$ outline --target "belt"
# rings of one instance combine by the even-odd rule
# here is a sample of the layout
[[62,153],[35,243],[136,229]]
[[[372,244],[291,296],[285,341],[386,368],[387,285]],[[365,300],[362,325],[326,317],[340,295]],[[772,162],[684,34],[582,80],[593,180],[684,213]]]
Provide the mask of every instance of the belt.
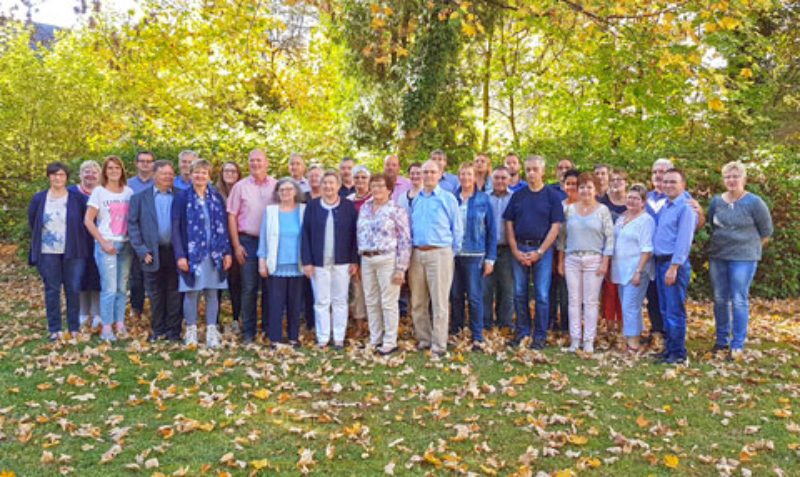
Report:
[[446,247],[434,246],[417,246],[415,248],[421,251],[428,251],[445,248]]
[[537,247],[541,245],[542,241],[543,240],[519,240],[518,238],[517,243],[519,245],[521,245],[529,247]]
[[361,255],[365,257],[371,257],[383,255],[387,254],[390,252],[386,252],[377,250],[372,250],[370,251],[363,251],[362,250]]
[[259,237],[245,233],[240,232],[239,235],[241,237],[245,237],[256,240],[259,240]]
[[662,263],[667,262],[672,260],[673,254],[668,254],[670,255],[655,255],[654,257],[656,262],[658,263]]
[[498,249],[503,248],[509,248],[509,245],[505,244],[498,244],[497,247]]

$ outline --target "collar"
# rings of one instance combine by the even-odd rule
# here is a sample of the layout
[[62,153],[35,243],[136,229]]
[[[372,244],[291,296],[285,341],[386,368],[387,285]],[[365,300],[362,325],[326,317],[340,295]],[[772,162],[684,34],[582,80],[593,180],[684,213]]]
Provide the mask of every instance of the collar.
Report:
[[438,184],[431,192],[431,193],[426,195],[426,192],[424,187],[421,189],[418,195],[420,195],[424,197],[428,197],[440,195],[442,190],[440,186]]
[[172,195],[173,192],[171,187],[169,188],[165,191],[160,191],[154,184],[153,187],[153,192],[154,196],[159,194],[159,193],[168,195]]
[[491,193],[491,196],[501,198],[511,195],[510,191],[507,188],[503,195],[499,195],[496,190],[493,189]]
[[253,184],[260,186],[262,185],[266,185],[270,184],[273,179],[273,178],[268,175],[267,175],[263,181],[258,181],[254,176],[250,175],[249,178]]

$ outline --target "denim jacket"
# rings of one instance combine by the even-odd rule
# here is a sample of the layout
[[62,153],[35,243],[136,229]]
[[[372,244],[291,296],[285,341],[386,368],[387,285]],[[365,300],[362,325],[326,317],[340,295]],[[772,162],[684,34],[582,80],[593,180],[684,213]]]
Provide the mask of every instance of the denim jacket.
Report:
[[[461,252],[470,254],[483,253],[484,259],[493,263],[497,257],[497,242],[495,226],[492,208],[487,193],[476,190],[467,202],[467,217],[464,229]],[[461,187],[458,187],[455,196],[461,206],[462,201],[461,196]]]

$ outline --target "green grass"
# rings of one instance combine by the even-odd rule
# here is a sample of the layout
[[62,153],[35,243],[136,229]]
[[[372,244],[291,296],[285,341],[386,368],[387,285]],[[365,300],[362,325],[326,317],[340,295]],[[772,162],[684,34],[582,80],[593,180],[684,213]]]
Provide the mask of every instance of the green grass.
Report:
[[[701,352],[711,345],[708,306],[693,306],[690,347],[694,358],[686,369],[652,365],[647,358],[635,361],[607,351],[587,360],[551,346],[542,355],[529,351],[480,354],[451,350],[449,357],[438,364],[412,350],[387,360],[377,360],[354,347],[343,353],[306,348],[299,351],[231,348],[214,353],[187,350],[163,343],[153,347],[128,341],[104,349],[97,340],[79,344],[46,344],[39,283],[28,273],[4,278],[0,318],[0,469],[23,475],[148,475],[188,468],[186,475],[251,474],[257,461],[268,460],[260,474],[297,473],[300,449],[312,449],[315,463],[306,469],[322,475],[377,475],[392,461],[395,475],[455,473],[447,465],[472,473],[508,475],[567,470],[587,475],[718,475],[722,459],[739,461],[744,446],[757,447],[749,461],[737,464],[757,475],[773,474],[773,466],[790,475],[800,475],[800,457],[794,448],[800,437],[786,428],[797,423],[800,354],[790,317],[761,310],[753,317],[754,350],[740,363],[706,359]],[[100,466],[101,455],[112,447],[111,429],[131,426],[121,442],[121,454]],[[180,434],[175,416],[180,415],[215,427]],[[43,452],[72,456],[67,463],[42,463]],[[539,454],[526,467],[519,461],[529,447]],[[201,405],[202,397],[213,394],[223,397],[210,407]],[[665,465],[667,455],[679,458],[676,470]],[[159,467],[145,470],[144,462],[157,457]],[[81,401],[72,398],[92,392],[96,399]],[[174,433],[169,439],[158,430],[169,425]],[[127,470],[125,466],[136,462],[139,455],[141,470]],[[413,343],[406,328],[403,344],[410,349]],[[20,438],[26,425],[32,425],[28,440]],[[220,458],[232,451],[234,460],[221,464]],[[796,413],[788,417],[778,417],[777,409]],[[269,390],[269,397],[253,395],[257,390]],[[333,446],[332,458],[325,457],[328,446]]]

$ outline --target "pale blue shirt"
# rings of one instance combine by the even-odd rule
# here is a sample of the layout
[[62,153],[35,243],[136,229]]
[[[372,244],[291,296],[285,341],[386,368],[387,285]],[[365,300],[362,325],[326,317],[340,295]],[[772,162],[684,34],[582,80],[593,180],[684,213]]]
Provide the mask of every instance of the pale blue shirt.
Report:
[[668,200],[661,208],[658,214],[656,230],[653,241],[654,254],[656,257],[661,256],[672,255],[671,264],[681,265],[688,261],[695,229],[698,219],[697,215],[687,202],[686,196],[682,195],[673,200]]
[[152,177],[144,182],[139,175],[137,175],[128,180],[127,185],[133,190],[134,194],[153,186],[154,184],[154,180]]
[[429,195],[423,190],[414,198],[411,204],[411,218],[412,240],[413,246],[451,247],[456,255],[460,251],[464,225],[462,221],[457,200],[454,195],[437,186]]
[[503,214],[512,196],[511,192],[507,190],[505,194],[502,196],[497,195],[494,191],[489,195],[489,201],[492,208],[493,215],[495,222],[496,229],[497,245],[509,245],[506,236],[505,221],[503,218]]
[[169,245],[171,238],[171,210],[173,199],[173,195],[170,189],[165,192],[160,191],[155,187],[153,187],[154,200],[156,215],[158,229],[159,245]]

